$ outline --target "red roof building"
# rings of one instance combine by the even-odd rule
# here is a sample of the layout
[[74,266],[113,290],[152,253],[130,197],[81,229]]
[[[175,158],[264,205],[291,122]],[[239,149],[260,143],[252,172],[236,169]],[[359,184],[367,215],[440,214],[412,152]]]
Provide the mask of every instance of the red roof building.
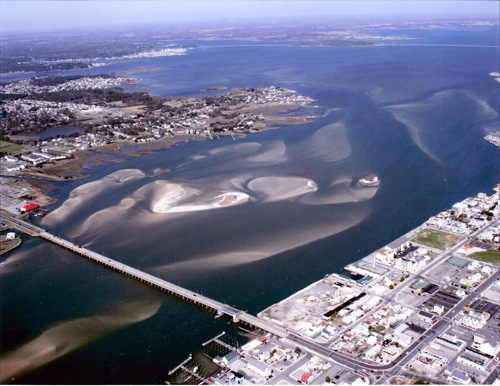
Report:
[[26,212],[34,210],[39,208],[39,204],[29,203],[28,204],[24,206],[21,210],[22,212]]
[[304,373],[302,376],[301,380],[302,382],[307,384],[310,378],[311,376],[312,378],[312,374],[308,373]]

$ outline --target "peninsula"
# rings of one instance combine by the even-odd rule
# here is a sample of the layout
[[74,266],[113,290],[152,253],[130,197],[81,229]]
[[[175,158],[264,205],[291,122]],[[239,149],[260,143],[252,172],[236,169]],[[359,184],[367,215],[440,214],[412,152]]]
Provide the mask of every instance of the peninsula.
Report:
[[[314,108],[312,99],[285,88],[272,86],[265,88],[240,88],[224,93],[199,98],[191,97],[170,97],[162,98],[142,92],[127,92],[118,86],[136,83],[141,80],[115,74],[109,75],[43,76],[5,83],[0,86],[2,105],[0,113],[0,128],[3,134],[0,151],[4,156],[0,161],[0,173],[7,176],[20,176],[56,180],[80,178],[84,176],[84,165],[91,165],[109,161],[109,154],[104,156],[102,152],[133,156],[155,149],[170,146],[179,141],[213,139],[223,135],[240,136],[276,127],[310,122],[315,116],[297,114],[299,109],[305,107]],[[130,153],[122,149],[128,144],[137,144],[141,147]],[[101,153],[87,153],[87,149],[100,149]],[[57,135],[50,134],[57,131]]]
[[0,255],[7,253],[21,245],[22,241],[20,235],[18,235],[13,232],[10,232],[5,235],[1,235],[0,238]]

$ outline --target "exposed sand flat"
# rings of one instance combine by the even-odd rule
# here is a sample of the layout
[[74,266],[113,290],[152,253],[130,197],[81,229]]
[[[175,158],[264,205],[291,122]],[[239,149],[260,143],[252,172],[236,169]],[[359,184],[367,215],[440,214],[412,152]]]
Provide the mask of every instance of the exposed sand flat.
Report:
[[249,240],[248,247],[243,246],[240,250],[222,251],[219,253],[212,253],[205,255],[196,256],[191,259],[163,265],[153,268],[158,272],[175,270],[187,272],[191,272],[194,265],[199,269],[208,270],[212,270],[225,269],[241,265],[248,264],[271,257],[278,254],[341,232],[358,224],[366,218],[368,214],[367,210],[357,211],[349,216],[335,221],[324,222],[304,227],[299,224],[296,224],[288,229],[280,229],[268,234],[267,237]]
[[300,198],[299,202],[310,205],[320,205],[337,204],[363,201],[368,200],[374,197],[380,186],[366,187],[361,188],[355,185],[351,187],[352,180],[349,176],[336,180],[331,183],[328,189],[320,191],[313,195],[307,195]]
[[336,162],[347,158],[351,155],[352,150],[345,125],[341,122],[330,124],[321,128],[309,137],[301,147],[303,152],[307,152],[306,156],[309,158],[316,158],[328,162]]
[[408,129],[410,136],[417,147],[419,147],[424,154],[438,163],[442,165],[443,163],[435,153],[427,147],[423,140],[422,135],[423,128],[419,127],[406,113],[402,112],[391,111],[395,119],[402,123]]
[[207,203],[207,201],[196,203],[196,202],[186,205],[181,205],[170,207],[169,209],[161,211],[157,211],[156,213],[183,213],[201,211],[210,210],[240,204],[248,201],[249,197],[247,194],[239,192],[227,192],[210,199]]
[[318,189],[317,184],[312,180],[300,177],[262,177],[251,180],[248,184],[248,189],[264,196],[263,201],[269,202],[283,200],[302,195],[311,192],[316,192]]
[[106,315],[98,315],[64,322],[48,329],[38,337],[15,350],[0,357],[0,382],[4,383],[18,376],[34,370],[112,332],[147,319],[156,314],[161,304],[161,302],[134,302],[118,308]]
[[268,163],[270,162],[274,164],[285,162],[287,160],[286,153],[286,146],[284,142],[280,140],[281,141],[273,141],[265,143],[259,151],[252,155],[245,158],[244,160],[257,163]]
[[72,237],[77,237],[92,231],[99,233],[99,229],[115,226],[117,222],[124,218],[126,210],[133,207],[136,203],[138,199],[136,198],[125,198],[117,205],[103,209],[94,213],[87,218],[75,229],[71,233]]
[[193,259],[187,261],[183,261],[154,268],[159,272],[160,272],[164,269],[168,268],[168,270],[190,270],[194,263],[198,269],[211,270],[223,269],[255,262],[270,257],[270,253],[254,251],[232,251],[220,254],[205,256]]
[[151,210],[155,213],[168,213],[173,208],[179,205],[183,202],[196,196],[199,196],[202,192],[195,188],[184,184],[174,183],[170,183],[162,181],[155,182],[159,190],[153,200]]
[[37,256],[39,251],[43,250],[43,243],[35,247],[31,247],[30,249],[19,249],[14,252],[6,258],[2,258],[2,260],[0,263],[0,275],[4,275],[15,271],[22,266],[21,262],[28,258],[33,256]]
[[259,150],[262,146],[261,144],[254,142],[249,142],[245,143],[222,146],[208,151],[204,151],[194,155],[188,158],[187,161],[177,166],[180,167],[200,161],[204,161],[210,158],[213,158],[231,155],[242,157],[248,156],[253,154]]
[[262,146],[261,144],[254,142],[247,142],[249,143],[244,143],[224,146],[213,149],[207,152],[210,155],[214,155],[229,154],[236,153],[241,155],[245,155],[252,154],[261,148]]
[[137,169],[124,169],[113,173],[98,180],[84,184],[78,187],[71,192],[68,199],[58,208],[47,215],[42,221],[42,225],[51,225],[51,226],[64,220],[74,212],[80,209],[83,205],[88,206],[91,199],[95,198],[107,190],[115,188],[119,185],[131,182],[145,177],[145,174],[141,171]]
[[232,191],[220,193],[221,192],[204,192],[190,185],[182,183],[171,183],[164,181],[157,181],[153,184],[159,189],[154,198],[151,207],[152,212],[157,213],[183,213],[210,210],[240,204],[248,201],[249,195],[245,193],[236,191]]

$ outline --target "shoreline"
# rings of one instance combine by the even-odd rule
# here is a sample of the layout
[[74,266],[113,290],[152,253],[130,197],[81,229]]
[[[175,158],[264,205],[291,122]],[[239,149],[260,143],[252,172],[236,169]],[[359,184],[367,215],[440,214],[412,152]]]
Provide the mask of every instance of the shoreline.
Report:
[[[415,283],[424,282],[424,287],[436,280],[438,285],[432,284],[453,296],[457,290],[449,290],[447,284],[455,275],[460,275],[459,270],[440,279],[442,270],[451,271],[444,264],[457,264],[486,273],[474,285],[456,286],[465,294],[458,298],[464,302],[464,296],[470,297],[474,295],[476,285],[483,285],[498,269],[498,263],[486,259],[476,258],[473,253],[490,251],[500,257],[500,243],[491,236],[480,236],[500,225],[500,213],[498,201],[500,185],[496,185],[491,196],[479,193],[454,204],[453,209],[473,198],[488,204],[493,214],[485,223],[462,232],[448,230],[445,225],[439,226],[432,224],[433,217],[364,257],[348,264],[338,273],[330,273],[257,313],[257,317],[301,336],[332,348],[340,353],[346,353],[342,347],[345,341],[351,342],[352,337],[368,325],[376,332],[376,342],[380,348],[383,339],[393,339],[391,333],[396,327],[388,327],[382,322],[389,309],[396,311],[398,307],[410,313],[397,323],[409,323],[423,313],[426,297],[418,298],[423,289],[415,287]],[[366,354],[376,343],[365,345],[363,336],[358,338],[357,348],[348,354],[350,358],[372,364],[377,362]],[[419,256],[428,255],[418,266],[406,267],[402,261],[413,259],[411,253],[418,250]],[[405,350],[400,348],[379,362],[385,363],[405,355]],[[477,240],[488,240],[489,249],[473,248]],[[411,340],[417,342],[434,327],[430,325]],[[428,310],[430,316],[436,315],[436,311]],[[465,209],[467,216],[475,212]],[[351,307],[351,303],[357,303],[356,307]],[[443,313],[437,313],[437,319]]]
[[5,254],[17,248],[18,247],[22,244],[22,240],[20,236],[16,235],[14,239],[7,239],[7,236],[2,235],[1,237],[0,235],[0,256]]
[[[188,127],[185,131],[173,133],[164,132],[160,138],[115,138],[112,143],[96,146],[90,146],[85,150],[78,150],[65,159],[51,161],[21,170],[0,173],[4,177],[32,178],[47,182],[61,182],[79,180],[88,177],[87,170],[110,163],[117,163],[125,161],[125,157],[137,157],[163,149],[167,149],[181,142],[211,140],[225,136],[244,138],[250,133],[280,129],[285,126],[308,123],[319,117],[315,115],[301,115],[297,112],[303,108],[315,109],[320,106],[311,105],[312,99],[297,95],[295,91],[271,87],[263,90],[271,93],[279,89],[285,100],[266,99],[253,102],[241,102],[234,106],[229,105],[217,114]],[[173,96],[165,98],[165,106],[180,106],[198,101],[197,97],[177,97]],[[250,98],[254,95],[255,89],[236,88],[225,94],[230,98]],[[242,117],[255,116],[260,118],[249,122],[247,127],[242,127],[237,116]],[[213,123],[231,128],[225,130],[212,128]],[[217,86],[205,90],[223,90],[225,87]],[[119,107],[124,111],[128,111],[130,106]],[[26,181],[33,186],[37,187],[36,183]],[[52,203],[56,201],[57,197],[52,197]],[[44,191],[39,191],[41,196],[45,195]],[[293,95],[292,100],[287,95]],[[132,106],[137,109],[142,106]]]

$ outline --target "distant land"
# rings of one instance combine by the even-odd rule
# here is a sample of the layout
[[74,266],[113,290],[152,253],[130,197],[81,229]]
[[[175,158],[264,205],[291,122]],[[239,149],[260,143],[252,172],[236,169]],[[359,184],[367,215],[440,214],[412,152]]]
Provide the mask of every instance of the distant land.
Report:
[[[220,40],[267,42],[284,42],[299,46],[368,46],[410,39],[406,34],[397,34],[395,30],[437,30],[441,29],[469,31],[480,31],[498,24],[498,20],[490,17],[476,18],[462,18],[452,17],[437,19],[420,17],[406,18],[369,18],[361,19],[323,17],[286,20],[250,20],[207,22],[201,26],[197,23],[182,23],[170,25],[167,29],[159,24],[142,28],[97,29],[84,34],[74,31],[52,33],[48,32],[35,36],[18,33],[4,33],[0,63],[0,73],[59,71],[82,69],[103,65],[106,58],[123,59],[141,57],[149,57],[184,54],[185,50],[196,48],[195,46],[177,46],[170,42],[176,40]],[[394,34],[387,35],[387,30],[393,30]],[[121,39],[126,34],[127,40]]]

